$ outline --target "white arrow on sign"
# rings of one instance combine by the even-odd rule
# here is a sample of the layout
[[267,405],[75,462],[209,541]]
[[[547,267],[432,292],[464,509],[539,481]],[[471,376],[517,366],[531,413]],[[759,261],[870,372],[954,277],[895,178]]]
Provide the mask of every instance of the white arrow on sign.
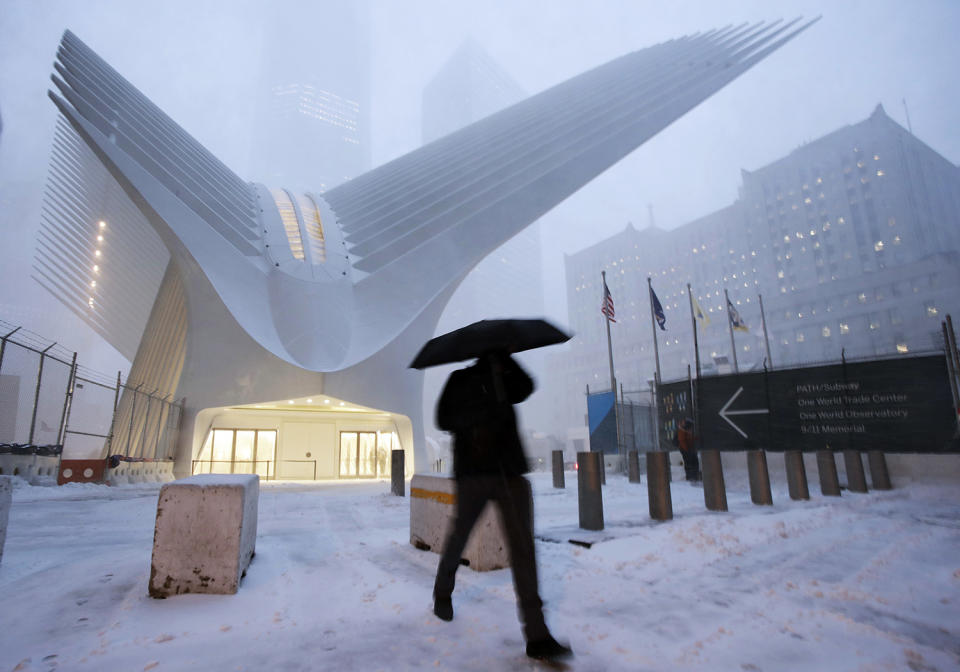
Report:
[[757,409],[730,411],[727,410],[743,391],[742,385],[730,398],[719,412],[719,416],[728,423],[744,438],[748,438],[746,433],[741,430],[728,416],[736,415],[763,414],[769,413],[769,409]]

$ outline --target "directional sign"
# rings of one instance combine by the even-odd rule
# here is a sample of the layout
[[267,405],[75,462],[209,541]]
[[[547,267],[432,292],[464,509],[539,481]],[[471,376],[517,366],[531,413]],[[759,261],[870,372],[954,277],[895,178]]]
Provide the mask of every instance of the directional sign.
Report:
[[745,410],[731,410],[731,407],[738,396],[742,393],[744,388],[741,385],[717,414],[732,426],[745,440],[749,436],[737,425],[732,421],[730,416],[745,415],[768,414],[770,409],[766,408]]
[[[941,354],[812,367],[808,367],[703,378],[694,391],[699,404],[698,429],[703,447],[728,451],[761,448],[772,450],[800,449],[805,450],[833,449],[880,450],[890,452],[960,452],[960,440],[956,436],[956,422],[944,358]],[[690,388],[687,380],[660,385],[661,398],[682,394]],[[670,431],[676,420],[661,410],[661,438]]]
[[699,419],[703,447],[725,450],[741,450],[760,447],[769,443],[771,414],[771,405],[767,392],[767,381],[763,373],[748,373],[739,375],[719,376],[702,379],[698,392],[699,404]]

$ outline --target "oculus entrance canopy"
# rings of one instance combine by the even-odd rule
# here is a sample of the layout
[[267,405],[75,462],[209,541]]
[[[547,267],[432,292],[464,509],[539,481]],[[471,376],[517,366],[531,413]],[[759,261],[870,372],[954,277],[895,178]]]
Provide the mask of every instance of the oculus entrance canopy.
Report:
[[[421,374],[404,368],[432,332],[443,306],[460,281],[482,258],[624,156],[809,26],[795,22],[743,25],[680,38],[623,56],[575,77],[323,193],[299,193],[245,182],[202,146],[68,30],[61,39],[50,96],[68,123],[58,131],[34,277],[134,360],[131,378],[186,400],[179,464],[189,461],[194,417],[201,408],[323,392],[406,415],[415,421],[407,442],[423,445],[419,411]],[[105,193],[84,184],[104,167],[129,215],[105,223],[106,233],[96,231]],[[158,297],[139,334],[124,323],[124,309],[145,295]],[[87,229],[116,243],[98,264],[84,238]],[[158,323],[164,314],[185,314],[173,327]]]

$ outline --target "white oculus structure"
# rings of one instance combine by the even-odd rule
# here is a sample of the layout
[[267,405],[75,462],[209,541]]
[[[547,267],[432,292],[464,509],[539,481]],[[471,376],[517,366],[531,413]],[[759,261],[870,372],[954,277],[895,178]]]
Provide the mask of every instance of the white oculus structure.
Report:
[[[407,473],[426,466],[421,415],[422,373],[406,367],[432,333],[445,303],[468,271],[489,253],[624,156],[806,28],[799,20],[785,23],[742,25],[673,40],[614,59],[323,193],[298,193],[245,182],[220,162],[68,30],[62,38],[52,79],[59,93],[48,93],[64,117],[58,126],[33,276],[133,362],[129,382],[185,401],[176,457],[176,475],[186,476],[227,410],[247,415],[244,426],[264,429],[253,408],[289,404],[300,411],[330,401],[386,422],[406,454]],[[324,465],[306,478],[374,475],[346,459],[331,428],[328,441],[313,444]],[[144,433],[148,423],[125,392],[115,432]]]

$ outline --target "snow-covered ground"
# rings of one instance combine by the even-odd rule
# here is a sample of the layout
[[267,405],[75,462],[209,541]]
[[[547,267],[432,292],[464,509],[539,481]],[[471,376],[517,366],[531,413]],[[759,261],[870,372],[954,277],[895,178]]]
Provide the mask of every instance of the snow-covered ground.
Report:
[[[185,595],[157,601],[146,596],[158,486],[96,486],[32,487],[17,482],[0,574],[0,670],[224,670],[525,670],[545,667],[525,658],[509,569],[480,574],[461,567],[454,596],[455,620],[448,624],[433,617],[430,596],[438,555],[414,549],[408,542],[409,499],[389,496],[389,483],[262,483],[256,556],[236,596]],[[774,483],[774,507],[752,506],[743,474],[727,474],[729,513],[706,512],[701,489],[680,481],[673,484],[674,521],[654,524],[647,515],[647,488],[611,474],[603,492],[607,530],[592,534],[578,530],[576,475],[569,472],[566,491],[553,490],[549,474],[533,474],[538,558],[548,621],[558,638],[569,640],[577,655],[563,670],[728,670],[739,671],[888,670],[960,670],[960,488],[954,483],[898,482],[896,490],[824,498],[812,481],[810,502],[790,502],[784,482]],[[568,543],[570,538],[597,542],[590,549]]]

